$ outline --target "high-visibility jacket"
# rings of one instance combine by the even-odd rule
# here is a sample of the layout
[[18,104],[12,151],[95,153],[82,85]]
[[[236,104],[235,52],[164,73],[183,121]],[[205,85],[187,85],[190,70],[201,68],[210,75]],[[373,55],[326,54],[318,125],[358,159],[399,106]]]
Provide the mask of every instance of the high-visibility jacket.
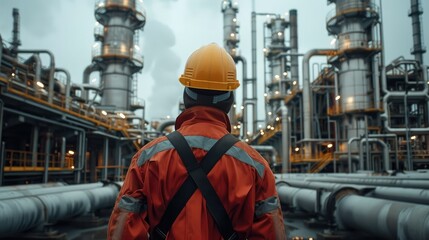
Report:
[[[210,182],[223,204],[231,220],[235,232],[239,234],[242,239],[286,239],[282,214],[276,189],[274,176],[265,159],[256,151],[247,144],[239,141],[221,158],[207,175]],[[150,233],[160,221],[170,201],[177,191],[188,177],[187,171],[175,149],[165,136],[152,141],[139,150],[133,158],[109,221],[108,232],[108,239],[148,239]],[[229,132],[230,128],[230,123],[226,114],[216,108],[197,106],[186,110],[177,118],[175,127],[186,139],[198,161],[202,159],[216,141]],[[167,239],[223,239],[214,221],[207,209],[205,200],[198,188],[178,216],[167,235]]]

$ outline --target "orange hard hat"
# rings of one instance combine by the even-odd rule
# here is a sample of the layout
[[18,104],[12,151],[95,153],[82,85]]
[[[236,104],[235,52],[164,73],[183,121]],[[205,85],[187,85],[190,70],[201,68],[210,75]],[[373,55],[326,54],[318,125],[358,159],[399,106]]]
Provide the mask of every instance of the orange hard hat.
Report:
[[230,55],[226,51],[226,50],[220,47],[215,43],[211,43],[200,48],[191,54],[187,61],[184,72],[178,80],[185,86],[190,88],[223,91],[232,91],[239,87],[240,84],[236,77],[236,66],[234,61]]

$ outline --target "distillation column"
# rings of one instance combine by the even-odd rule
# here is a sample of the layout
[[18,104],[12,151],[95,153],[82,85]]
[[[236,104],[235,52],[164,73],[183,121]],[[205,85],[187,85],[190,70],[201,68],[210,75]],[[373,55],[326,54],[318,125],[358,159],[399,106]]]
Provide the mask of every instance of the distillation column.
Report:
[[[330,63],[338,69],[337,75],[338,81],[338,93],[340,97],[337,103],[339,105],[338,112],[341,117],[337,120],[341,130],[341,136],[336,137],[343,140],[341,149],[347,149],[347,139],[358,138],[364,136],[368,136],[368,126],[377,121],[369,116],[376,116],[376,114],[370,115],[378,110],[375,107],[379,99],[376,99],[379,94],[375,94],[379,79],[376,79],[372,73],[373,69],[373,56],[381,51],[378,42],[379,37],[375,30],[378,23],[379,15],[376,6],[369,0],[330,0],[327,2],[336,4],[336,8],[327,16],[327,29],[330,35],[336,36],[337,50],[338,55],[331,59]],[[355,153],[358,149],[358,144],[352,144],[350,150]]]
[[286,96],[292,88],[292,82],[288,76],[286,58],[280,54],[285,53],[291,49],[285,45],[285,29],[289,26],[289,22],[282,16],[276,15],[269,19],[266,25],[270,35],[269,38],[270,42],[265,44],[264,52],[269,64],[269,80],[266,87],[268,91],[267,96],[267,119],[270,121],[283,104],[284,100]]
[[142,0],[100,0],[96,2],[95,11],[95,18],[104,27],[103,31],[96,33],[96,40],[100,40],[94,45],[93,60],[101,69],[100,73],[101,77],[101,103],[102,107],[118,110],[131,110],[131,100],[133,96],[133,91],[138,91],[132,87],[133,75],[143,69],[143,61],[138,44],[138,30],[142,29],[145,25],[146,17],[142,4]]

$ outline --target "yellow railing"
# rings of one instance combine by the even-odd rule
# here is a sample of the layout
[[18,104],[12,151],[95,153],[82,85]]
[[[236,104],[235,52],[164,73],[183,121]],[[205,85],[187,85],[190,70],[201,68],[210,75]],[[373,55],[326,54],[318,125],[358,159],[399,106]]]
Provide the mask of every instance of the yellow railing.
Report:
[[[42,153],[38,153],[34,161],[32,152],[27,151],[9,150],[5,150],[5,160],[4,171],[41,171],[45,169],[45,164],[46,154]],[[72,170],[74,167],[74,160],[71,156],[66,156],[62,161],[59,154],[49,154],[49,161],[48,166],[49,170]]]
[[[19,79],[15,78],[7,79],[0,77],[1,82],[7,82],[7,91],[11,93],[44,105],[46,105],[52,108],[78,117],[85,120],[89,121],[99,126],[102,126],[110,130],[121,131],[128,128],[128,124],[126,119],[108,117],[103,115],[100,110],[96,110],[92,109],[86,104],[71,101],[71,99],[66,99],[65,96],[58,94],[55,95],[52,103],[48,103],[48,96],[46,90],[42,89],[37,89],[32,86],[32,79],[29,78],[26,83]],[[66,109],[66,101],[68,101],[69,105],[69,109]],[[23,79],[27,79],[25,75]]]

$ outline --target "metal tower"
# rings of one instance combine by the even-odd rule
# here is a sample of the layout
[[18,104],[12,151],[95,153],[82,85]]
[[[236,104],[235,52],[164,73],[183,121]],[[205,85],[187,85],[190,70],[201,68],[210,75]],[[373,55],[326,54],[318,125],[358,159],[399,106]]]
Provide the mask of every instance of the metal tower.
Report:
[[142,29],[146,21],[146,15],[142,5],[142,0],[97,0],[95,8],[95,19],[103,26],[102,31],[95,31],[95,35],[96,43],[93,50],[93,62],[99,66],[101,79],[101,103],[102,107],[118,110],[133,110],[132,99],[137,89],[133,82],[133,74],[140,71],[143,67],[143,60],[138,43],[138,30]]

